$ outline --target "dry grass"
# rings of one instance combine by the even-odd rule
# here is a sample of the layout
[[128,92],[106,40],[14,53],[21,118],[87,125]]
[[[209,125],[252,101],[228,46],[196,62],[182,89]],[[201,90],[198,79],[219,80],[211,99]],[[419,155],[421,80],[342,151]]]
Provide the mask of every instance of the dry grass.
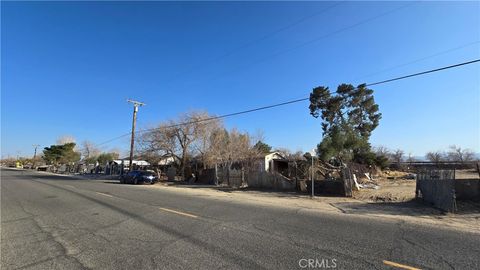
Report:
[[455,173],[455,178],[458,179],[479,179],[480,177],[480,176],[476,169],[467,169],[465,170],[456,170]]
[[375,202],[398,202],[409,201],[415,198],[415,192],[416,184],[415,180],[395,179],[377,178],[375,181],[379,188],[380,189],[362,189],[359,191],[354,192],[354,198],[364,201]]
[[[398,171],[385,171],[378,173],[373,182],[379,186],[379,189],[362,189],[354,193],[354,198],[364,201],[373,202],[400,202],[409,201],[415,198],[416,181],[413,179],[403,179],[409,173]],[[474,169],[468,169],[466,170],[457,170],[455,173],[456,179],[478,179],[480,174]],[[359,182],[365,182],[367,181],[365,177],[359,179]]]

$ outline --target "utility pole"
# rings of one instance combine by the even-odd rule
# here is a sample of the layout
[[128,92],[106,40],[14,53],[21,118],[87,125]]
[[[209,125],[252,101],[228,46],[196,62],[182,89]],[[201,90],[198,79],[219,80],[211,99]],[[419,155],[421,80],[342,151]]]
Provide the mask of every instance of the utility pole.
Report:
[[32,169],[35,169],[36,156],[37,150],[37,148],[41,145],[35,144],[31,146],[35,147],[34,148],[34,153],[32,165]]
[[129,99],[128,98],[127,102],[132,103],[134,107],[133,114],[132,128],[131,137],[130,153],[129,160],[129,172],[131,172],[133,167],[133,157],[135,132],[136,118],[138,110],[138,106],[139,107],[147,104],[141,102]]
[[313,200],[314,197],[314,156],[316,156],[316,149],[312,149],[311,158],[312,158],[311,175],[311,193],[312,191],[311,196]]

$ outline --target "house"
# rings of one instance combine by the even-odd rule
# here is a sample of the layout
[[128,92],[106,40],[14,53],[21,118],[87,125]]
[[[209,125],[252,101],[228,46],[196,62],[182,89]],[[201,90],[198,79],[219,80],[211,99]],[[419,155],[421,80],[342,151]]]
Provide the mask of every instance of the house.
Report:
[[180,163],[180,160],[175,155],[169,154],[165,154],[167,155],[163,155],[157,163],[158,169],[161,171],[162,175],[167,177],[168,181],[174,181],[177,171],[175,165]]
[[266,154],[260,163],[261,163],[261,167],[260,171],[271,172],[281,172],[287,170],[288,172],[288,160],[279,152],[271,152]]
[[77,162],[76,165],[75,172],[80,173],[92,173],[94,172],[96,167],[97,167],[96,164],[90,163],[88,163],[84,160]]
[[[130,162],[129,159],[125,158],[126,159],[115,160],[108,162],[105,167],[105,174],[110,174],[108,175],[117,174],[122,174],[122,172],[130,170],[129,169]],[[146,167],[150,166],[150,163],[144,160],[132,160],[133,168],[135,170],[142,169],[146,169]]]
[[[273,188],[283,190],[295,190],[296,186],[296,181],[290,177],[291,166],[289,168],[289,160],[280,152],[270,152],[256,157],[253,163],[241,162],[234,163],[229,167],[227,166],[215,167],[215,169],[209,169],[199,173],[199,182],[207,184],[218,184],[222,185],[226,184],[233,187],[244,187],[248,186],[258,188]],[[245,170],[244,165],[253,166]]]

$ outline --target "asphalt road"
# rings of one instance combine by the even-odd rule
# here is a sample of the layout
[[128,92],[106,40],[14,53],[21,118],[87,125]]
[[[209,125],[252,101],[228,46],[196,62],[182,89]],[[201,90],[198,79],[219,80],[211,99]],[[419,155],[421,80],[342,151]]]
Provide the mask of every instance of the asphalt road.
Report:
[[146,186],[120,185],[116,181],[80,180],[31,172],[1,169],[1,269],[255,269],[389,269],[393,263],[424,269],[480,269],[480,235],[418,225],[340,214],[306,211],[291,208],[271,207],[219,200],[213,197],[184,195],[164,189]]

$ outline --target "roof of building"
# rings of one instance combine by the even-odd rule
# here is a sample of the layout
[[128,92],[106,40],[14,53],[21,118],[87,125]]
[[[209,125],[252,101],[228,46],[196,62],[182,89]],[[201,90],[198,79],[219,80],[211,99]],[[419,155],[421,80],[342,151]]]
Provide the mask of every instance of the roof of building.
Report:
[[[142,166],[146,166],[150,165],[150,163],[144,160],[132,160],[132,163],[135,165]],[[113,160],[114,163],[118,164],[122,164],[123,161],[123,164],[128,166],[130,163],[131,162],[127,159],[122,159],[124,160]]]
[[276,151],[274,152],[270,152],[264,155],[266,156],[273,155],[277,155],[281,157],[282,159],[286,159],[282,153]]

